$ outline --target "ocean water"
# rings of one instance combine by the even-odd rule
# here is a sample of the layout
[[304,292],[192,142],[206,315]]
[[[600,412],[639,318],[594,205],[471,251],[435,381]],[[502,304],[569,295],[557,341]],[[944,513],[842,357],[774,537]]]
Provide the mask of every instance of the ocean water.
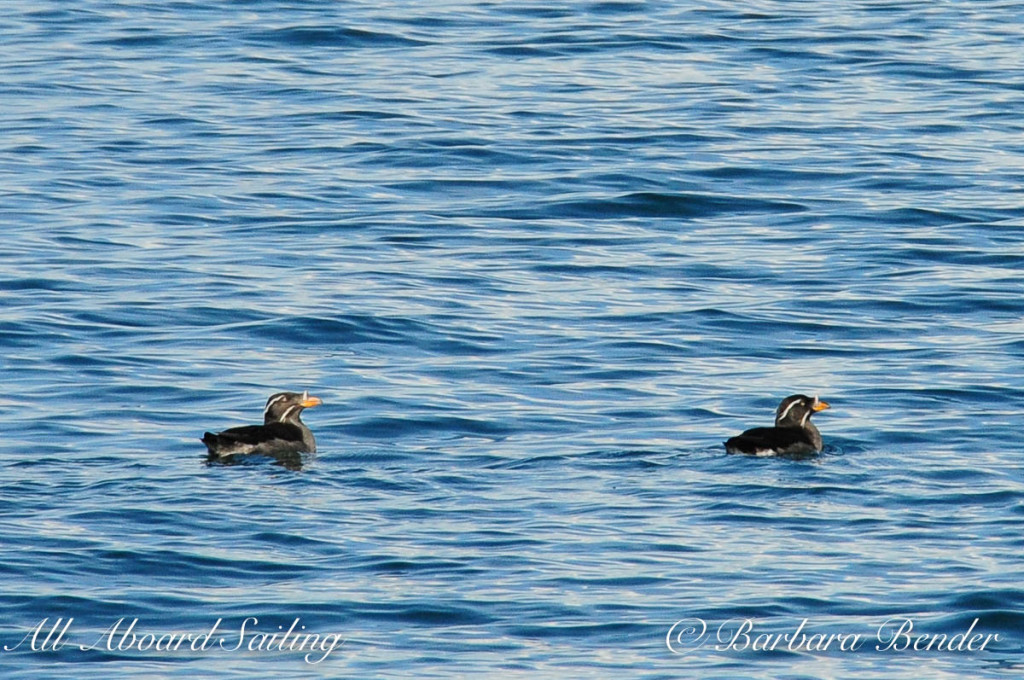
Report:
[[[84,2],[6,2],[0,20],[0,366],[0,668],[5,678],[940,678],[1019,678],[1024,671],[1024,472],[1021,465],[1024,403],[1024,39],[1015,2],[905,2],[462,2]],[[320,450],[299,460],[207,461],[201,433],[258,421],[268,394],[307,389],[325,402],[305,414]],[[817,393],[833,407],[815,417],[827,449],[810,461],[726,455],[723,439],[770,420],[781,397]]]

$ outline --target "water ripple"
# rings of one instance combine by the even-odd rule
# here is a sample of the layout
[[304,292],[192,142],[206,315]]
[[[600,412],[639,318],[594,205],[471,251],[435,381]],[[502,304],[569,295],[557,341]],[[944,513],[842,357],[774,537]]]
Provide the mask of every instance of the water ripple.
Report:
[[[183,652],[114,649],[3,652],[4,677],[253,677],[267,675],[590,677],[1011,677],[1022,668],[1019,522],[1024,506],[1017,442],[1023,405],[1021,274],[1019,23],[1012,4],[847,4],[840,7],[619,2],[479,4],[279,3],[137,5],[129,14],[89,0],[71,7],[11,6],[4,17],[0,210],[6,233],[0,260],[0,345],[6,390],[0,398],[4,645],[13,645],[41,621],[73,616],[75,641],[97,640],[122,617],[148,632],[206,631],[219,619],[229,637],[251,616],[264,631],[282,633],[299,616],[306,631],[339,631],[346,643],[318,668],[291,651]],[[932,635],[976,628],[1001,640],[981,653],[694,650],[681,657],[664,646],[673,622],[697,618],[717,628],[747,621],[764,632],[874,633],[891,617]],[[326,403],[303,414],[319,440],[317,454],[208,461],[201,433],[260,421],[267,396],[281,389],[309,389]],[[726,456],[722,441],[748,427],[770,424],[779,399],[797,391],[822,395],[834,408],[815,417],[827,447],[806,460]]]

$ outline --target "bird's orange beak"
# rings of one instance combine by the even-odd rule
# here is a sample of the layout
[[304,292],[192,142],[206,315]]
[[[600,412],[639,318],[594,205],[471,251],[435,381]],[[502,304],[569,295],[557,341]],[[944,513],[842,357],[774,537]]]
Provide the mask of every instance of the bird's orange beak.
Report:
[[831,408],[829,403],[819,400],[812,407],[813,411],[817,412]]
[[322,404],[323,402],[319,397],[311,396],[307,396],[301,403],[302,408],[309,408],[317,406]]

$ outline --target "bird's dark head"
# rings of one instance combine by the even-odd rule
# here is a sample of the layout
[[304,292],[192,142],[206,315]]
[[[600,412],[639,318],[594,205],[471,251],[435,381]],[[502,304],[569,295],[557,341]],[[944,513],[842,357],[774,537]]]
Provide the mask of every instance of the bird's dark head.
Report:
[[793,395],[784,399],[780,404],[777,410],[775,424],[778,427],[791,426],[804,427],[812,414],[830,408],[829,404],[821,400],[817,396],[811,397],[804,395]]
[[283,392],[272,395],[268,400],[264,412],[264,425],[276,422],[286,422],[297,421],[303,409],[317,406],[323,403],[320,398],[309,395],[308,390],[301,393],[291,392]]

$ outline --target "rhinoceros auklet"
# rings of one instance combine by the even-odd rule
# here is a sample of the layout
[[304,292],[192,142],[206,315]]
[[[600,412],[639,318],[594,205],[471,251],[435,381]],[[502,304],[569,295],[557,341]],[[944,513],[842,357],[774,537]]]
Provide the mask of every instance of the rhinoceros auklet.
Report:
[[316,451],[316,443],[312,432],[300,419],[301,410],[322,404],[322,399],[305,393],[285,392],[274,394],[267,401],[264,412],[264,424],[230,428],[217,434],[206,432],[202,439],[211,455],[228,456],[236,454],[260,454],[269,455]]
[[816,396],[794,395],[784,399],[777,409],[774,427],[762,427],[750,429],[726,441],[725,446],[728,453],[739,453],[763,456],[776,455],[804,455],[820,452],[823,447],[821,434],[809,419],[814,413],[830,408],[829,404],[821,400]]

